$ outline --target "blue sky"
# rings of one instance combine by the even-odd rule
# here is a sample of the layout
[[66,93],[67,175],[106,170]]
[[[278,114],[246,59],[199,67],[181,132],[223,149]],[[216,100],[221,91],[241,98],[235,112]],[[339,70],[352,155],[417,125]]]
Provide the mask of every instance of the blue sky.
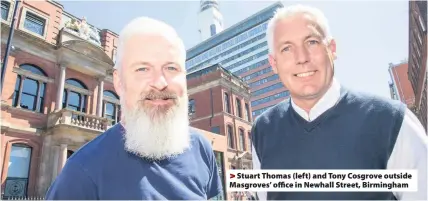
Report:
[[[337,79],[344,85],[350,88],[375,94],[390,98],[388,84],[390,77],[388,71],[389,63],[399,63],[408,58],[408,1],[281,1],[285,6],[298,3],[315,6],[321,9],[329,20],[331,32],[337,43],[337,50],[338,58],[335,64]],[[174,27],[183,39],[187,49],[199,44],[197,28],[197,14],[199,6],[199,1],[59,1],[67,12],[79,18],[86,16],[89,23],[101,29],[110,29],[118,34],[124,25],[132,19],[139,16],[146,16],[162,20]],[[220,1],[218,3],[224,19],[225,29],[272,4],[274,1]]]

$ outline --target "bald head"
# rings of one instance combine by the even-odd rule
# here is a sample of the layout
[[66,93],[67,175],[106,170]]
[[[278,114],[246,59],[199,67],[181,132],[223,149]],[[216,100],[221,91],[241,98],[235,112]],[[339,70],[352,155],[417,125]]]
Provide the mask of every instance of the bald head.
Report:
[[[139,17],[129,22],[121,31],[119,37],[118,47],[116,60],[115,69],[120,70],[122,66],[123,55],[128,53],[128,49],[124,47],[129,43],[134,43],[134,40],[130,39],[143,38],[143,42],[151,38],[157,38],[163,40],[167,42],[176,49],[180,52],[181,60],[182,63],[185,64],[186,52],[184,44],[180,37],[178,35],[174,28],[164,22],[150,18],[146,17]],[[147,43],[142,43],[138,45],[145,46],[151,45]]]

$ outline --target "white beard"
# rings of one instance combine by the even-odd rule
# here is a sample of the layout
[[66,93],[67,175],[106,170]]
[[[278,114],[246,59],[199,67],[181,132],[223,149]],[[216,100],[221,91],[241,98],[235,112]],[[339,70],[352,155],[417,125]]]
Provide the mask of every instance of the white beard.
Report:
[[[124,111],[125,104],[122,104],[122,112],[124,123],[123,125],[125,129],[125,149],[129,152],[141,157],[151,160],[160,160],[173,157],[183,153],[186,149],[190,147],[190,140],[188,112],[188,97],[184,95],[178,98],[178,105],[172,106],[168,112],[164,114],[159,114],[157,118],[153,119],[140,105],[135,108]],[[120,102],[124,103],[123,98]]]

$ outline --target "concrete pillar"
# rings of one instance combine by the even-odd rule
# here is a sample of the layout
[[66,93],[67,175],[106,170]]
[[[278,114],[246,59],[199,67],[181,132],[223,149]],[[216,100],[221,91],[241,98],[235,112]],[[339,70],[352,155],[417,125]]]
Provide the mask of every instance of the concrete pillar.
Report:
[[41,196],[45,194],[52,181],[52,168],[54,164],[52,163],[56,160],[52,160],[52,158],[54,154],[54,150],[51,145],[52,139],[52,135],[46,135],[43,140],[42,151],[40,155],[41,156],[39,168],[39,173],[38,175],[36,189],[37,195]]
[[63,99],[62,101],[64,91],[65,79],[66,67],[63,65],[61,65],[60,68],[60,72],[59,85],[57,89],[56,106],[56,111],[60,110],[62,109],[62,105]]
[[59,149],[58,160],[58,168],[57,173],[59,174],[64,166],[66,162],[67,158],[67,144],[61,144]]
[[102,117],[103,101],[104,82],[104,77],[101,78],[99,78],[98,81],[99,81],[98,88],[97,107],[97,116]]
[[58,174],[58,168],[59,170],[58,166],[59,166],[58,164],[59,160],[58,160],[60,153],[59,155],[60,149],[60,147],[58,146],[53,146],[52,149],[53,155],[52,159],[53,163],[52,176],[51,183],[49,185],[55,180]]

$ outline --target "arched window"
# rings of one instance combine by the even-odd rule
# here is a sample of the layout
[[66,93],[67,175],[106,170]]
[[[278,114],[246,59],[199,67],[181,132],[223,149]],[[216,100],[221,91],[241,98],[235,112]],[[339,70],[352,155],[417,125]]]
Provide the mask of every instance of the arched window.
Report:
[[235,141],[233,129],[231,125],[227,125],[227,131],[228,143],[228,147],[232,149],[235,149]]
[[66,85],[63,96],[63,108],[65,108],[76,111],[83,112],[87,112],[86,108],[88,95],[85,92],[88,88],[79,80],[71,78],[65,81]]
[[14,93],[13,95],[12,106],[30,110],[43,113],[44,109],[44,101],[46,85],[47,74],[40,68],[36,66],[28,64],[24,64],[19,67],[20,69],[17,76]]
[[112,120],[112,125],[116,124],[119,120],[120,122],[120,103],[119,96],[115,93],[111,91],[107,90],[106,89],[103,93],[104,104],[103,107],[103,115],[104,117]]
[[9,158],[9,162],[7,172],[7,176],[5,184],[4,196],[9,197],[27,196],[27,190],[31,162],[32,148],[24,144],[12,144],[10,153]]
[[239,141],[240,145],[239,149],[242,151],[245,151],[246,149],[244,140],[245,136],[244,131],[241,127],[239,130]]

